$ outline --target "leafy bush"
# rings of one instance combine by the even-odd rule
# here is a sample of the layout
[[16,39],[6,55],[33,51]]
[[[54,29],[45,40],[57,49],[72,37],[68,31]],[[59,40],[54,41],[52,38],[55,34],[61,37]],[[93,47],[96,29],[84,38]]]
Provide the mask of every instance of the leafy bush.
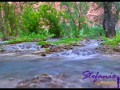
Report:
[[[63,36],[74,37],[80,37],[80,33],[82,29],[85,24],[86,19],[85,15],[87,12],[87,7],[88,7],[86,2],[79,2],[79,4],[76,4],[76,2],[61,2],[61,8],[64,4],[66,7],[64,12],[60,12],[60,15],[63,19],[61,23],[62,30],[62,34]],[[67,23],[66,21],[67,19]]]
[[86,25],[85,25],[81,33],[86,36],[88,37],[92,37],[105,36],[105,33],[102,27],[103,26],[97,26],[89,27]]
[[25,31],[33,33],[31,32],[39,33],[37,32],[41,29],[37,27],[39,27],[40,17],[39,13],[32,8],[33,7],[28,6],[26,7],[25,7],[24,11],[23,11],[21,19],[22,19],[22,28],[21,29]]
[[43,25],[49,26],[49,29],[48,29],[50,33],[50,34],[54,34],[54,37],[61,37],[60,30],[61,32],[61,28],[59,24],[58,14],[57,10],[50,5],[42,4],[39,8],[39,14],[41,17],[41,21],[45,24]]
[[61,28],[59,24],[59,22],[57,10],[50,5],[42,4],[42,6],[41,4],[36,12],[32,7],[28,6],[25,8],[22,14],[22,19],[23,25],[21,29],[22,30],[26,31],[27,33],[31,32],[31,33],[33,32],[38,33],[43,35],[47,35],[49,33],[53,35],[53,33],[55,37],[60,37],[60,34]]
[[119,42],[120,44],[120,34],[117,34],[116,36],[111,39],[109,38],[103,37],[104,41],[105,40],[104,44],[107,45],[118,45]]

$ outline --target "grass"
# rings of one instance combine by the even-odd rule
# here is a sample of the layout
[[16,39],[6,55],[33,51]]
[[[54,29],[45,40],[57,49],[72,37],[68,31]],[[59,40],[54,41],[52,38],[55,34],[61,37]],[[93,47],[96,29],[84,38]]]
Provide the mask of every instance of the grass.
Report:
[[51,44],[50,42],[44,41],[40,41],[36,44],[40,45]]
[[26,42],[39,41],[43,40],[42,41],[47,39],[47,38],[51,36],[49,35],[47,35],[47,36],[39,34],[31,33],[32,34],[28,34],[24,35],[26,34],[20,35],[20,36],[13,39],[8,40],[8,43],[13,43]]
[[36,44],[40,45],[51,44],[57,45],[64,44],[68,44],[77,43],[79,41],[83,39],[81,38],[62,38],[56,41],[50,41],[52,42],[48,41],[40,41]]
[[33,41],[33,38],[23,37],[16,37],[18,38],[8,40],[8,43],[13,43],[26,42]]
[[106,41],[102,44],[109,45],[115,46],[119,44],[117,43],[120,43],[120,34],[117,34],[116,36],[111,39],[109,38],[103,37],[101,38],[105,40]]
[[23,42],[29,42],[36,41],[37,39],[38,43],[36,44],[40,45],[51,44],[57,45],[64,44],[69,44],[76,43],[81,40],[83,39],[81,38],[60,38],[59,40],[55,41],[45,41],[47,38],[52,36],[54,35],[44,35],[32,33],[30,34],[24,34],[26,33],[20,35],[20,36],[13,39],[10,39],[6,42],[9,44],[11,44]]

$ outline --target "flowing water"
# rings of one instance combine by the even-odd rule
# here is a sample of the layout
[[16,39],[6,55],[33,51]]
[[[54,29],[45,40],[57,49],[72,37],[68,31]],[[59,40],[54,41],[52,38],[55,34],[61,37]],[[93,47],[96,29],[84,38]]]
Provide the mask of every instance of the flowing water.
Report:
[[[101,42],[94,40],[92,40],[84,46],[82,47],[75,47],[75,48],[71,50],[67,50],[63,52],[54,53],[49,55],[45,57],[43,57],[31,54],[19,55],[12,53],[10,53],[0,54],[0,87],[5,88],[9,87],[7,88],[15,87],[19,81],[31,78],[37,75],[45,73],[53,75],[64,74],[64,81],[67,83],[63,86],[66,88],[68,87],[71,88],[90,88],[94,87],[98,88],[103,86],[98,85],[94,85],[91,80],[92,79],[88,79],[82,80],[82,73],[86,71],[94,72],[94,73],[98,72],[101,74],[109,74],[111,73],[119,75],[120,73],[120,56],[114,55],[113,56],[109,55],[102,55],[95,51],[95,49],[100,43]],[[29,44],[32,45],[32,44],[33,43]]]

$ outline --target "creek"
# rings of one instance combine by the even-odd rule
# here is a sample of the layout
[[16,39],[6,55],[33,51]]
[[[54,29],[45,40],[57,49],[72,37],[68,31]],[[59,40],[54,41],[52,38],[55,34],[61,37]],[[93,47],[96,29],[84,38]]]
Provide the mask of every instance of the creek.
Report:
[[[99,72],[102,74],[109,74],[111,73],[119,75],[120,73],[120,56],[116,55],[102,55],[94,49],[97,47],[98,47],[101,42],[101,41],[94,40],[90,40],[90,42],[86,43],[86,41],[81,42],[85,44],[85,46],[80,47],[76,47],[73,49],[60,52],[56,52],[52,54],[50,54],[44,57],[38,55],[34,55],[28,52],[36,51],[40,49],[40,45],[39,48],[36,44],[36,42],[27,42],[18,44],[10,45],[5,45],[5,50],[9,51],[6,53],[1,53],[0,56],[0,79],[1,85],[0,83],[0,88],[11,88],[16,87],[17,83],[22,80],[28,79],[41,74],[46,73],[51,75],[55,75],[64,74],[65,77],[64,80],[67,83],[63,86],[66,88],[91,88],[96,87],[94,88],[104,87],[101,85],[94,85],[90,79],[88,79],[82,80],[82,74],[84,71]],[[25,54],[19,54],[11,52],[15,50],[18,49],[26,52],[23,53]],[[26,48],[26,46],[29,46],[29,48]]]

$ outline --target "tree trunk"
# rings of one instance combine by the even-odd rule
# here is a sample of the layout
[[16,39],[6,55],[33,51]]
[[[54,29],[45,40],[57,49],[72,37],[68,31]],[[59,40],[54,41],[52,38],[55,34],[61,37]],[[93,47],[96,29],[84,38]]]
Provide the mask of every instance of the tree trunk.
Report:
[[115,29],[115,24],[116,26],[115,21],[115,20],[112,13],[111,8],[112,10],[112,2],[104,2],[104,15],[103,24],[103,28],[105,31],[106,37],[111,38],[115,36],[116,34]]

